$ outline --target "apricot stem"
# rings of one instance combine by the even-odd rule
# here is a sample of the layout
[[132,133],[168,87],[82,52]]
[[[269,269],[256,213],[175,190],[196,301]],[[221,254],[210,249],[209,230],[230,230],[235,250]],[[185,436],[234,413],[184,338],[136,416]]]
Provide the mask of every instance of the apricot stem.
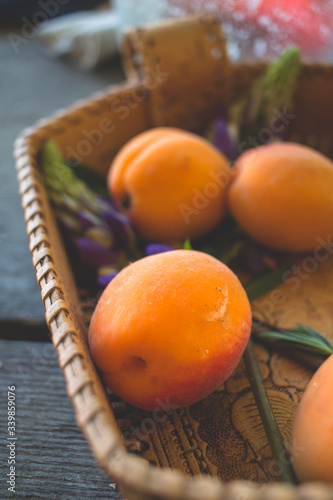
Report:
[[131,198],[129,194],[128,193],[124,193],[121,199],[121,206],[124,210],[128,210],[131,206]]
[[274,459],[278,468],[281,479],[286,483],[297,484],[297,480],[289,459],[289,457],[286,449],[274,415],[272,409],[264,384],[253,347],[252,341],[250,338],[244,352],[243,357],[251,387],[259,412]]

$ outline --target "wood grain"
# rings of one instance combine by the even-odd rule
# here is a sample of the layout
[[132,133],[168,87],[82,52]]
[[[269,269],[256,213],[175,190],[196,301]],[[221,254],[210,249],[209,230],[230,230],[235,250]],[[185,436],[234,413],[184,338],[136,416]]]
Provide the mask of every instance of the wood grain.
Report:
[[65,383],[59,366],[54,348],[51,343],[0,340],[0,395],[1,399],[0,422],[2,445],[0,449],[1,465],[1,476],[0,499],[13,498],[13,493],[8,492],[6,483],[8,452],[6,446],[7,436],[7,385],[16,385],[16,466],[17,470],[16,485],[16,498],[36,498],[64,500],[75,498],[86,499],[95,498],[120,500],[122,497],[110,487],[111,481],[95,463],[88,445],[76,424],[73,410],[66,392]]

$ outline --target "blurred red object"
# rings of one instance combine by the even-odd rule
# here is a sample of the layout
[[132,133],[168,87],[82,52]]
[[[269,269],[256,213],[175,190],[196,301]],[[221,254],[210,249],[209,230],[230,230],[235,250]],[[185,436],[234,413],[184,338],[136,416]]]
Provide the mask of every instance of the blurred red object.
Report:
[[246,0],[232,2],[235,12],[244,14],[244,21],[261,24],[276,24],[288,39],[290,43],[296,44],[305,52],[310,54],[319,50],[328,48],[332,41],[333,19],[333,5],[332,1],[318,0],[261,0],[253,2]]
[[303,56],[313,59],[333,60],[333,0],[210,0],[169,0],[170,11],[177,15],[198,12],[209,12],[219,17],[231,47],[232,56],[236,59],[242,59],[255,58],[255,59],[276,57],[286,47],[292,45],[300,46]]

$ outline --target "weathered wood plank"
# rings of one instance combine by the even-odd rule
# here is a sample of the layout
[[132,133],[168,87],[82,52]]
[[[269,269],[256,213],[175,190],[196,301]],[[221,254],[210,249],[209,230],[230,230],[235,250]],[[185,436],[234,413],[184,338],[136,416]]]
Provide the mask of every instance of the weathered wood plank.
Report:
[[[36,49],[34,37],[28,39],[23,37],[20,29],[24,26],[23,19],[14,36],[13,30],[0,30],[0,75],[1,117],[2,127],[0,137],[1,162],[0,179],[0,244],[1,253],[0,266],[0,315],[1,319],[37,320],[44,321],[44,310],[31,259],[27,234],[19,196],[13,157],[13,142],[21,131],[26,127],[32,126],[38,119],[48,117],[58,109],[69,106],[76,100],[90,96],[93,92],[101,90],[112,83],[117,83],[125,79],[119,58],[111,60],[108,65],[93,72],[84,72],[76,70],[69,64],[57,59],[48,58],[40,51]],[[18,46],[12,43],[18,35]]]
[[120,500],[122,496],[110,487],[111,479],[106,477],[94,460],[88,445],[76,424],[73,410],[66,392],[65,384],[53,346],[49,343],[0,340],[0,393],[1,401],[0,420],[2,444],[0,450],[1,476],[0,499],[13,498],[14,494],[8,491],[7,478],[9,471],[8,458],[9,448],[5,445],[10,442],[7,427],[7,387],[15,385],[16,403],[16,436],[15,446],[16,498],[50,499],[65,500],[74,498],[87,499],[91,498]]

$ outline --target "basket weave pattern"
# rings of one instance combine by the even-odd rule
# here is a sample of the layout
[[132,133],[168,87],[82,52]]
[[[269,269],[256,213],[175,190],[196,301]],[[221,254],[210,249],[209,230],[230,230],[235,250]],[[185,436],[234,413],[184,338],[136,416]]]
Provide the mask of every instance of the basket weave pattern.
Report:
[[[208,124],[217,103],[226,103],[231,99],[242,94],[256,75],[262,70],[263,65],[240,66],[232,71],[226,58],[223,39],[215,19],[206,17],[182,21],[177,28],[180,33],[188,30],[185,39],[195,30],[195,36],[202,38],[202,33],[214,33],[221,52],[218,60],[208,60],[196,45],[205,62],[184,72],[199,84],[186,94],[184,83],[179,83],[179,68],[169,70],[170,78],[166,83],[150,91],[146,99],[135,102],[125,123],[117,111],[124,102],[124,96],[130,96],[142,88],[142,80],[145,76],[143,68],[164,62],[163,57],[158,61],[153,51],[164,54],[170,51],[170,30],[176,29],[167,22],[164,29],[138,30],[129,33],[124,45],[124,58],[130,79],[125,85],[110,88],[57,114],[49,119],[38,122],[35,126],[22,132],[15,145],[17,172],[33,262],[46,313],[46,318],[66,381],[68,394],[74,406],[78,425],[85,435],[98,462],[119,485],[126,498],[136,500],[170,499],[175,500],[225,500],[230,499],[269,500],[327,500],[333,498],[333,489],[325,485],[306,484],[296,488],[282,484],[259,485],[244,481],[235,481],[224,483],[216,478],[199,476],[191,478],[178,471],[153,467],[146,461],[127,452],[119,428],[103,386],[93,365],[86,343],[86,327],[80,313],[80,302],[69,263],[47,195],[39,174],[38,153],[44,140],[53,138],[65,153],[67,144],[76,145],[82,139],[81,132],[85,127],[91,130],[98,127],[102,119],[109,118],[111,108],[115,128],[111,137],[106,137],[98,147],[94,148],[85,160],[100,172],[105,173],[114,154],[130,137],[153,126],[160,125],[180,126],[192,130],[197,130]],[[302,103],[313,87],[327,88],[332,81],[332,69],[318,66],[304,71],[311,74],[310,84],[297,94]],[[328,107],[325,123],[326,131],[332,130],[333,101]],[[331,144],[320,133],[321,149],[328,154]],[[312,136],[305,122],[295,134]],[[133,54],[141,54],[141,62],[134,65]],[[209,78],[212,84],[198,95],[198,89],[204,89]],[[177,96],[180,92],[182,96],[181,102]],[[314,120],[321,120],[315,113]]]

